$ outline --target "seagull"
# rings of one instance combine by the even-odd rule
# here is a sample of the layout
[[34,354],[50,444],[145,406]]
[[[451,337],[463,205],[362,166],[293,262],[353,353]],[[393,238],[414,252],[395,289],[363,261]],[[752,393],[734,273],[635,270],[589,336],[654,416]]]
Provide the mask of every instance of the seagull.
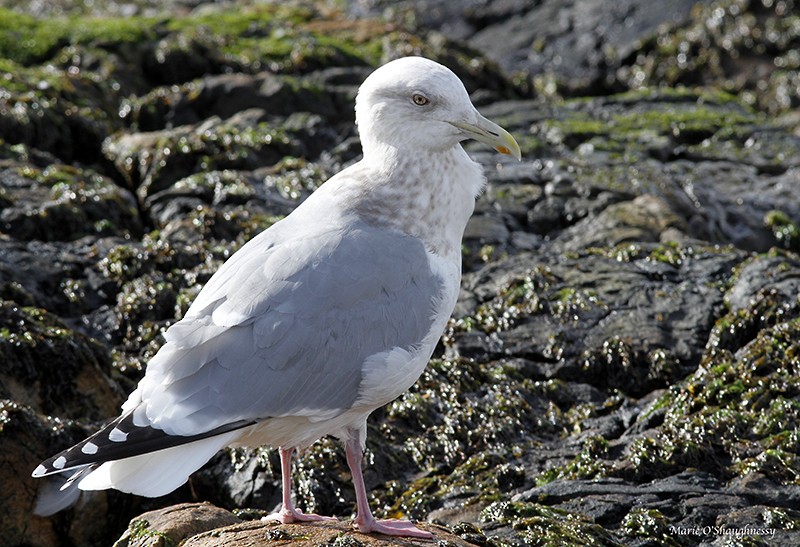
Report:
[[365,79],[357,94],[355,112],[364,158],[329,179],[290,214],[259,234],[230,257],[208,281],[182,319],[164,332],[165,343],[149,362],[142,380],[124,403],[119,416],[89,438],[41,463],[33,472],[32,477],[59,475],[64,486],[40,493],[36,514],[49,515],[68,506],[82,490],[113,489],[154,498],[173,491],[225,446],[273,446],[280,451],[283,502],[279,510],[265,519],[288,523],[333,518],[300,512],[291,499],[292,454],[331,434],[342,441],[356,494],[355,526],[360,532],[424,538],[434,537],[407,520],[376,520],[370,509],[361,467],[369,414],[407,391],[423,372],[455,306],[460,285],[462,236],[485,181],[481,166],[469,158],[460,143],[471,138],[520,160],[520,147],[508,132],[478,113],[460,79],[447,67],[422,57],[406,57],[384,64]]

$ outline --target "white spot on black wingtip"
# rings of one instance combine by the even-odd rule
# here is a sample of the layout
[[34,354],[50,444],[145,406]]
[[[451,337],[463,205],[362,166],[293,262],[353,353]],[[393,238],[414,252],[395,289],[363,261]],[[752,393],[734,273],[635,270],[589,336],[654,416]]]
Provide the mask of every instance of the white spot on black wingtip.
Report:
[[88,442],[81,448],[81,452],[85,454],[91,455],[96,454],[98,450],[98,446],[92,442]]
[[53,468],[58,469],[63,469],[65,466],[67,461],[65,457],[63,456],[58,457],[53,463]]
[[47,472],[47,468],[43,465],[41,464],[37,466],[37,468],[33,471],[32,476],[34,478],[43,476]]
[[126,433],[117,428],[113,428],[109,433],[108,437],[110,441],[115,442],[125,442],[127,439],[128,433]]

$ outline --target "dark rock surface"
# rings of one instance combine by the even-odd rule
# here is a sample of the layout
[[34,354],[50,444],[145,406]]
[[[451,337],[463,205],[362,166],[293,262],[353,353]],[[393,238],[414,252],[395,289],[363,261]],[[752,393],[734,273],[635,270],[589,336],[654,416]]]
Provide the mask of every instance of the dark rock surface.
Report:
[[482,112],[514,133],[524,152],[519,164],[470,143],[467,150],[485,166],[488,182],[465,236],[463,291],[442,343],[418,384],[371,418],[365,475],[376,514],[417,518],[449,544],[513,545],[798,545],[800,524],[800,127],[798,89],[800,14],[791,0],[643,3],[575,2],[369,2],[242,5],[79,2],[63,1],[0,10],[0,488],[0,545],[110,545],[157,545],[186,540],[188,545],[257,544],[304,539],[309,544],[366,545],[392,541],[349,531],[354,496],[342,452],[330,438],[313,445],[295,464],[295,490],[301,508],[346,519],[333,527],[271,527],[255,520],[280,502],[278,455],[264,448],[223,451],[171,496],[152,500],[112,492],[88,493],[71,509],[48,519],[30,516],[39,482],[28,478],[38,461],[79,440],[115,413],[162,342],[162,330],[180,318],[209,276],[244,242],[289,212],[331,175],[360,156],[351,107],[356,88],[372,67],[399,55],[422,54],[446,63],[462,77]]
[[377,15],[389,11],[404,15],[423,28],[433,29],[467,42],[509,71],[523,71],[531,75],[554,75],[559,84],[574,93],[584,93],[589,90],[609,86],[609,65],[632,55],[641,47],[640,43],[654,35],[661,25],[678,25],[687,22],[696,3],[692,0],[669,0],[659,3],[659,9],[653,9],[652,3],[642,0],[611,3],[600,0],[578,0],[529,2],[514,0],[495,2],[480,0],[461,2],[409,0],[398,2],[376,0],[372,2],[351,2],[353,13]]
[[773,113],[779,113],[800,106],[800,60],[794,52],[800,43],[800,32],[796,26],[797,6],[795,0],[698,0],[664,0],[656,6],[645,0],[631,0],[615,3],[602,0],[541,0],[533,3],[520,0],[468,0],[454,3],[446,0],[359,1],[347,2],[350,14],[358,16],[370,15],[402,20],[416,29],[440,32],[469,44],[505,69],[529,80],[539,93],[578,96],[615,93],[624,90],[663,85],[711,85],[739,95],[740,100]]

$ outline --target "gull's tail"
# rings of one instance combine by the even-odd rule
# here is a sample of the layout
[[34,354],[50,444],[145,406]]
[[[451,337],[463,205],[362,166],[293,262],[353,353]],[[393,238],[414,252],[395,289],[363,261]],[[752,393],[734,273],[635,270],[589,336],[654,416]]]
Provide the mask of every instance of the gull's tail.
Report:
[[98,490],[112,488],[125,492],[151,497],[165,495],[185,483],[190,475],[204,464],[218,451],[229,444],[241,434],[240,429],[252,424],[244,421],[229,424],[201,434],[190,436],[169,435],[158,429],[133,425],[132,411],[118,418],[87,439],[45,461],[34,470],[32,477],[48,477],[41,487],[34,512],[41,516],[47,516],[66,508],[78,499],[81,490]]

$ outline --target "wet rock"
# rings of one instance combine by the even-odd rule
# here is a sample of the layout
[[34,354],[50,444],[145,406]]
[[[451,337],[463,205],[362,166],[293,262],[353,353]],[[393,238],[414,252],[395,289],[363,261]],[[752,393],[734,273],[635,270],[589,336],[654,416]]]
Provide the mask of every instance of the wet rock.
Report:
[[[495,286],[492,298],[485,300],[479,297],[476,310],[467,322],[496,337],[498,354],[550,362],[550,375],[564,379],[607,383],[623,389],[646,390],[679,374],[682,367],[691,367],[699,358],[698,344],[702,344],[713,323],[714,311],[722,302],[722,294],[712,287],[700,288],[688,278],[703,279],[723,278],[738,260],[724,253],[692,250],[682,258],[687,249],[677,246],[647,246],[636,244],[642,253],[629,262],[613,251],[605,257],[593,249],[574,258],[562,258],[559,263],[548,262],[544,266],[541,256],[521,254],[465,278],[464,286],[468,291],[479,279],[483,291]],[[637,302],[647,293],[664,295],[644,306]],[[704,310],[704,318],[688,312]],[[695,305],[685,302],[696,298],[700,299]],[[459,344],[457,334],[453,344]]]
[[636,53],[623,60],[616,76],[629,84],[639,82],[646,84],[657,82],[673,86],[680,83],[687,85],[707,85],[713,82],[724,89],[737,93],[750,103],[773,113],[787,110],[798,104],[798,64],[789,51],[797,45],[798,33],[792,27],[797,16],[795,3],[753,2],[743,5],[733,1],[700,3],[691,13],[691,17],[681,23],[664,27],[643,42]]
[[84,306],[91,308],[110,298],[109,288],[96,279],[84,279],[86,269],[93,261],[94,254],[109,240],[86,241],[82,240],[73,243],[32,241],[26,242],[16,242],[6,239],[0,239],[0,294],[3,298],[25,306],[38,306],[56,313],[64,317],[72,317],[80,313]]
[[224,56],[210,34],[201,32],[194,33],[171,33],[154,42],[147,43],[143,52],[143,72],[146,77],[157,84],[179,84],[200,77],[205,74],[219,72],[225,65]]
[[435,0],[409,0],[402,2],[348,2],[351,14],[404,18],[422,29],[433,29],[466,41],[509,71],[520,71],[529,76],[539,93],[567,95],[604,95],[610,92],[652,86],[714,86],[739,94],[750,103],[770,112],[784,112],[798,105],[799,65],[793,51],[797,46],[795,2],[757,2],[672,0],[664,5],[665,10],[652,10],[648,4],[639,0],[612,6],[604,2],[584,2],[548,0],[534,4],[516,1],[487,3],[475,1],[457,5]]
[[[540,487],[533,488],[515,496],[514,501],[529,501],[536,500],[540,502],[557,503],[576,498],[589,496],[616,495],[636,497],[640,496],[650,499],[680,495],[692,495],[721,494],[722,490],[718,481],[713,476],[702,473],[685,473],[659,480],[643,485],[626,483],[619,479],[584,481],[579,480],[565,481],[554,481]],[[638,504],[643,502],[634,500]]]
[[213,116],[197,125],[183,126],[174,129],[145,133],[126,134],[105,143],[104,151],[108,159],[113,162],[124,176],[130,188],[135,188],[139,200],[145,200],[148,196],[168,187],[180,179],[199,171],[218,169],[236,169],[251,170],[261,166],[274,164],[285,155],[304,156],[304,151],[301,144],[289,134],[265,121],[266,113],[259,109],[249,109],[225,120]]
[[509,236],[509,232],[502,220],[495,217],[487,216],[477,215],[470,218],[464,237],[465,241],[469,243],[472,241],[482,244],[503,244],[507,243]]
[[200,472],[193,478],[193,487],[203,499],[213,499],[219,506],[242,508],[246,507],[257,508],[265,514],[277,508],[281,502],[280,465],[277,451],[264,448],[247,449],[243,448],[229,453],[220,453]]
[[[776,355],[793,354],[792,334],[797,328],[798,307],[794,301],[786,302],[774,293],[762,292],[763,298],[752,301],[747,310],[731,312],[717,320],[706,347],[701,366],[683,381],[678,390],[663,395],[659,404],[668,408],[663,424],[656,428],[656,435],[638,438],[629,449],[631,466],[622,473],[653,477],[680,466],[689,464],[726,478],[756,472],[764,473],[775,480],[784,481],[793,474],[796,463],[792,460],[783,461],[778,455],[791,446],[780,432],[785,429],[784,421],[794,415],[793,404],[785,405],[794,396],[792,390],[786,391],[787,385],[795,375],[794,367],[774,360]],[[676,436],[694,427],[698,428],[690,437],[681,441],[679,449],[668,456],[662,450],[669,451]],[[765,438],[772,438],[775,443],[768,453],[756,448]],[[739,429],[746,423],[753,424],[751,433]],[[729,444],[730,434],[736,437],[736,445]],[[637,456],[646,454],[646,458],[634,463]],[[770,385],[768,396],[763,392],[766,385]],[[705,387],[692,393],[702,383]]]
[[142,226],[137,205],[132,194],[104,176],[90,170],[83,170],[64,165],[53,164],[42,170],[26,164],[8,165],[0,174],[0,182],[3,186],[5,203],[0,211],[0,231],[18,240],[63,241],[75,240],[87,235],[128,237],[141,234]]
[[[545,542],[579,544],[587,542],[597,542],[604,545],[619,545],[613,536],[589,518],[578,514],[533,503],[519,502],[495,502],[486,507],[481,514],[488,537],[500,543],[520,546],[536,542]],[[511,532],[512,526],[515,533]]]
[[[265,111],[268,117],[285,117],[296,112],[318,113],[330,120],[335,119],[340,111],[334,100],[336,96],[325,92],[324,88],[312,84],[311,80],[265,72],[254,75],[237,73],[213,75],[178,86],[160,87],[143,96],[134,99],[123,106],[125,118],[137,131],[149,131],[197,123],[212,116],[226,119],[244,110],[258,108]],[[185,82],[188,78],[177,81]]]
[[364,3],[350,2],[350,9],[355,13],[381,14],[383,10],[409,14],[420,27],[441,30],[466,41],[509,71],[523,71],[531,75],[551,74],[562,90],[570,93],[591,92],[609,88],[611,82],[606,82],[609,67],[619,58],[625,58],[639,49],[640,41],[652,35],[660,25],[679,23],[688,20],[694,1],[674,0],[664,5],[665,10],[651,10],[646,2],[635,1],[614,7],[602,2],[565,2],[547,1],[531,4],[515,1],[489,3],[475,1],[457,5],[440,1],[421,0],[402,2],[372,2],[366,7]]
[[[567,101],[561,108],[527,102],[524,117],[506,103],[495,108],[497,120],[531,139],[521,138],[524,155],[572,158],[565,163],[540,159],[516,168],[532,175],[541,195],[530,194],[526,219],[514,218],[520,228],[551,238],[589,216],[595,216],[611,205],[649,194],[663,198],[679,218],[678,230],[669,230],[671,239],[686,238],[724,244],[729,242],[748,250],[766,251],[771,245],[791,245],[792,220],[800,214],[792,204],[797,201],[792,184],[786,184],[797,176],[786,151],[798,148],[789,132],[769,128],[769,123],[722,95],[659,91],[628,93],[601,99]],[[761,139],[770,134],[768,152],[753,160],[749,155],[753,142],[748,138]],[[502,171],[489,172],[489,196],[495,187],[503,188]],[[688,131],[711,136],[687,146],[680,135]],[[659,151],[654,153],[651,142],[659,139]],[[775,210],[776,202],[785,204]],[[724,129],[719,120],[727,121]]]
[[[123,395],[117,391],[107,375],[110,371],[108,355],[102,346],[95,341],[71,330],[51,314],[39,308],[21,307],[9,301],[1,301],[0,306],[0,364],[3,370],[3,376],[0,382],[0,398],[16,401],[31,407],[44,414],[74,418],[101,419],[116,411]],[[83,397],[83,393],[90,393],[92,397]]]
[[[1,40],[0,127],[0,295],[7,362],[0,377],[1,396],[15,399],[0,409],[0,443],[5,454],[2,490],[14,493],[4,504],[1,543],[57,545],[110,544],[133,515],[174,502],[207,499],[222,507],[253,507],[243,518],[259,517],[279,502],[278,456],[264,449],[222,452],[171,498],[147,501],[113,492],[82,497],[76,510],[32,522],[29,513],[36,487],[27,468],[90,432],[92,421],[111,416],[162,342],[161,331],[182,315],[218,266],[248,239],[286,214],[329,177],[361,154],[351,112],[355,89],[374,65],[394,56],[420,53],[444,61],[460,74],[484,114],[513,132],[525,156],[519,164],[471,142],[466,150],[486,168],[488,186],[478,201],[464,250],[464,284],[457,311],[432,362],[414,389],[372,416],[367,448],[368,482],[377,515],[436,519],[472,543],[519,545],[541,542],[615,545],[722,544],[728,537],[680,535],[678,526],[772,526],[777,544],[797,545],[796,375],[800,222],[796,121],[763,114],[793,106],[795,24],[791,3],[720,2],[691,9],[681,0],[670,10],[550,0],[543,2],[395,3],[377,20],[347,20],[342,13],[286,4],[256,8],[158,4],[169,16],[112,18],[71,24],[4,11],[0,19],[20,40]],[[341,448],[328,438],[306,450],[295,466],[296,497],[303,509],[348,517],[355,502]],[[317,539],[318,528],[268,527],[252,522],[221,529],[226,538],[273,542],[299,532]],[[373,541],[342,524],[318,542],[351,543]],[[543,67],[509,77],[474,45],[479,44],[508,67]],[[220,542],[213,530],[187,541]],[[709,86],[644,88],[667,82]],[[582,91],[602,96],[552,100]],[[441,20],[448,34],[423,30]],[[164,540],[152,527],[140,540]],[[73,6],[81,14],[101,7]],[[468,36],[470,48],[451,41]]]
[[800,266],[795,255],[776,252],[769,255],[755,257],[745,262],[737,272],[736,281],[726,294],[726,304],[732,313],[745,312],[767,293],[777,296],[777,300],[789,306],[794,306],[800,291]]
[[800,499],[800,488],[796,485],[779,485],[759,472],[755,472],[732,480],[726,487],[726,491],[732,495],[744,497],[764,506],[775,506],[796,507]]
[[[783,547],[789,547],[795,544],[799,538],[794,525],[797,519],[797,511],[776,510],[772,507],[761,505],[753,505],[723,513],[716,522],[712,532],[719,531],[718,537],[709,543],[714,546],[721,545],[731,537],[749,537],[768,545],[775,545]],[[706,529],[700,529],[701,535]]]
[[126,532],[114,543],[114,547],[163,547],[169,545],[182,543],[186,540],[204,532],[236,524],[242,521],[232,513],[207,503],[185,503],[145,513],[132,520]]
[[574,225],[560,234],[558,239],[564,251],[575,251],[604,245],[615,246],[630,242],[658,242],[662,234],[671,228],[679,233],[685,230],[686,226],[679,214],[672,210],[666,201],[651,195],[642,195],[631,201],[609,205],[600,213]]
[[[32,68],[0,66],[0,74],[5,75],[0,80],[6,84],[0,86],[5,107],[0,108],[0,139],[13,144],[23,144],[55,155],[65,162],[78,161],[90,163],[100,160],[99,147],[102,140],[119,126],[113,101],[120,96],[108,83],[78,74],[71,74],[66,70]],[[12,80],[16,85],[8,86]]]
[[[0,415],[2,419],[0,429],[0,459],[2,463],[0,470],[0,485],[6,494],[9,505],[20,508],[14,512],[4,511],[0,516],[0,539],[6,544],[18,544],[57,545],[59,535],[52,522],[41,519],[30,519],[30,513],[34,509],[35,491],[30,474],[30,463],[38,458],[37,452],[48,447],[46,440],[48,436],[31,411],[5,398],[0,404]],[[27,488],[22,488],[21,480],[24,476]]]

